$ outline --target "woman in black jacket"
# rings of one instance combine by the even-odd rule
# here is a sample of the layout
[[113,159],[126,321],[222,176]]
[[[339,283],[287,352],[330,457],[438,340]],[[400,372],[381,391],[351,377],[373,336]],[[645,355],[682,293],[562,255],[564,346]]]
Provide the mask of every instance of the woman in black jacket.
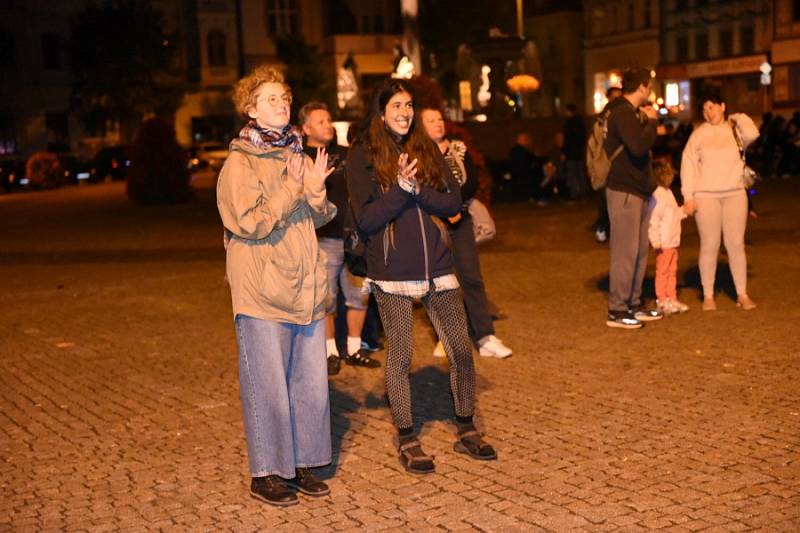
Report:
[[424,453],[413,428],[409,375],[413,346],[413,300],[420,298],[445,348],[450,364],[450,380],[455,409],[459,440],[454,445],[455,450],[484,461],[498,457],[492,446],[485,442],[473,424],[475,378],[471,343],[468,335],[466,318],[448,242],[448,231],[442,220],[458,213],[462,207],[459,186],[448,169],[437,147],[415,120],[415,105],[411,86],[403,80],[390,79],[377,89],[355,145],[349,152],[347,164],[347,179],[352,207],[359,229],[366,235],[367,283],[376,298],[389,343],[386,367],[386,387],[394,422],[398,430],[400,461],[409,473],[426,473],[434,471],[433,459]]

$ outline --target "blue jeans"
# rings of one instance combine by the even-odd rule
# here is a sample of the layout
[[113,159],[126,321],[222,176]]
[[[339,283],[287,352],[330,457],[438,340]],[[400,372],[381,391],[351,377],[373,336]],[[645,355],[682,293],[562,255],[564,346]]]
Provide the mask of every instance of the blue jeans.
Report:
[[331,462],[331,436],[324,325],[322,319],[304,326],[254,318],[239,314],[235,319],[239,356],[240,391],[250,470],[253,477],[276,475],[287,479],[295,477],[295,468],[323,466]]

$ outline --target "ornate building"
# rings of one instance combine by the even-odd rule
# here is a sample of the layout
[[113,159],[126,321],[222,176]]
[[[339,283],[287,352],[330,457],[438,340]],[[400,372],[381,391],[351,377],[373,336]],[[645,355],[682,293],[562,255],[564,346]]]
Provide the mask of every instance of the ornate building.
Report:
[[773,68],[772,76],[773,86],[773,107],[777,112],[787,113],[794,109],[800,108],[800,0],[775,0],[774,22],[775,33],[771,49]]
[[595,113],[601,111],[606,102],[605,93],[610,86],[619,86],[621,70],[627,67],[635,66],[653,69],[659,64],[661,43],[659,39],[660,10],[658,0],[583,0],[585,29],[584,52],[584,68],[586,84],[585,105],[588,113]]
[[699,119],[703,95],[710,92],[719,93],[727,100],[729,110],[745,112],[756,118],[769,108],[769,89],[761,81],[761,70],[768,63],[772,33],[772,2],[765,0],[736,0],[720,1],[698,0],[663,0],[662,5],[661,48],[661,62],[657,71],[659,84],[663,90],[665,104],[681,119]]

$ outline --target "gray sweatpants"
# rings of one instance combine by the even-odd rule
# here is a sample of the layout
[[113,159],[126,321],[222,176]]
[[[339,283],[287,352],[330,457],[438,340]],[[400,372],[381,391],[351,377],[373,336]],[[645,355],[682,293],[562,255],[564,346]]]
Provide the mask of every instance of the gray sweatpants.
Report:
[[606,196],[610,221],[609,268],[609,287],[608,310],[614,312],[623,311],[641,304],[642,287],[647,265],[649,247],[648,228],[651,212],[648,201],[635,195],[606,188]]
[[715,278],[721,238],[723,238],[731,272],[737,294],[747,294],[747,264],[744,239],[748,213],[746,192],[742,189],[732,195],[720,197],[695,197],[696,211],[695,218],[700,239],[699,268],[704,297],[711,297],[714,293]]

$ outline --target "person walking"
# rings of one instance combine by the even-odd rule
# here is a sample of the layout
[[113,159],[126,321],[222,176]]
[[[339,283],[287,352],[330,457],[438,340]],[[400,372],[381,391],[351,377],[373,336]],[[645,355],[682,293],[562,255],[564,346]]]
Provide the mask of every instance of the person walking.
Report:
[[345,177],[345,165],[346,149],[335,142],[335,132],[327,105],[316,100],[303,105],[298,113],[298,120],[305,137],[304,152],[314,160],[319,148],[324,148],[334,170],[325,182],[326,196],[337,208],[337,214],[333,220],[316,230],[319,246],[324,251],[328,277],[329,297],[325,322],[328,375],[336,375],[340,370],[340,357],[335,334],[335,320],[338,292],[340,285],[345,299],[347,332],[345,363],[374,369],[380,367],[380,362],[371,358],[366,350],[362,350],[361,334],[367,312],[368,296],[362,289],[364,278],[353,275],[344,264],[344,214],[348,206],[348,195]]
[[683,152],[681,167],[682,191],[685,200],[684,209],[688,215],[694,215],[700,239],[699,268],[703,293],[703,311],[717,310],[714,294],[717,263],[722,234],[737,295],[737,305],[744,310],[751,310],[757,307],[747,292],[747,261],[745,251],[745,232],[748,215],[747,194],[743,180],[744,165],[741,154],[760,134],[751,118],[742,113],[736,113],[725,119],[726,102],[718,96],[710,96],[704,99],[703,108],[704,123],[693,131]]
[[323,320],[328,292],[323,255],[319,251],[314,228],[329,222],[337,212],[335,206],[326,200],[325,181],[330,172],[324,147],[319,149],[315,164],[303,154],[299,132],[288,123],[292,97],[281,73],[271,66],[260,66],[234,86],[233,102],[247,122],[231,145],[217,184],[217,207],[225,230],[227,278],[230,286],[239,358],[240,392],[251,476],[251,495],[272,505],[285,506],[299,503],[294,489],[311,496],[328,495],[329,487],[309,470],[331,462],[331,431]]
[[455,410],[458,439],[454,445],[455,450],[481,460],[495,459],[497,455],[493,447],[485,441],[474,425],[475,373],[465,311],[448,244],[448,231],[441,220],[458,214],[462,206],[459,185],[447,167],[440,152],[418,123],[416,106],[411,85],[402,79],[389,79],[376,89],[356,142],[349,152],[347,163],[347,181],[356,222],[366,237],[367,286],[374,292],[387,336],[386,389],[394,423],[398,432],[400,463],[410,473],[429,473],[435,470],[433,458],[426,455],[415,432],[412,415],[409,373],[413,351],[413,301],[420,298],[444,346],[450,365],[450,384]]
[[[478,172],[464,143],[457,140],[448,140],[445,135],[445,125],[443,115],[439,109],[426,108],[421,111],[421,120],[426,133],[437,145],[444,158],[448,168],[460,186],[462,207],[459,213],[448,219],[448,229],[451,242],[455,269],[463,295],[471,338],[475,340],[480,355],[486,357],[506,358],[512,355],[512,351],[496,336],[481,271],[472,218],[468,210],[468,206],[478,189]],[[433,355],[442,357],[445,355],[443,345],[438,342]]]
[[652,173],[650,150],[656,139],[656,111],[651,107],[645,106],[649,97],[651,76],[648,70],[641,68],[630,68],[623,73],[623,96],[609,103],[608,132],[605,142],[606,154],[613,154],[622,145],[622,150],[611,165],[606,188],[606,196],[610,222],[609,259],[609,290],[607,327],[633,329],[642,328],[643,322],[662,319],[664,315],[655,309],[645,309],[642,300],[642,287],[647,265],[647,258],[649,249],[648,230],[650,212],[649,201],[656,186]]
[[659,162],[654,165],[653,172],[658,185],[653,194],[652,199],[653,206],[649,226],[649,235],[650,243],[656,251],[655,287],[657,299],[657,309],[665,315],[687,312],[689,307],[677,299],[677,279],[678,249],[680,244],[681,230],[681,221],[688,216],[679,206],[671,189],[675,174],[674,169],[670,163]]

